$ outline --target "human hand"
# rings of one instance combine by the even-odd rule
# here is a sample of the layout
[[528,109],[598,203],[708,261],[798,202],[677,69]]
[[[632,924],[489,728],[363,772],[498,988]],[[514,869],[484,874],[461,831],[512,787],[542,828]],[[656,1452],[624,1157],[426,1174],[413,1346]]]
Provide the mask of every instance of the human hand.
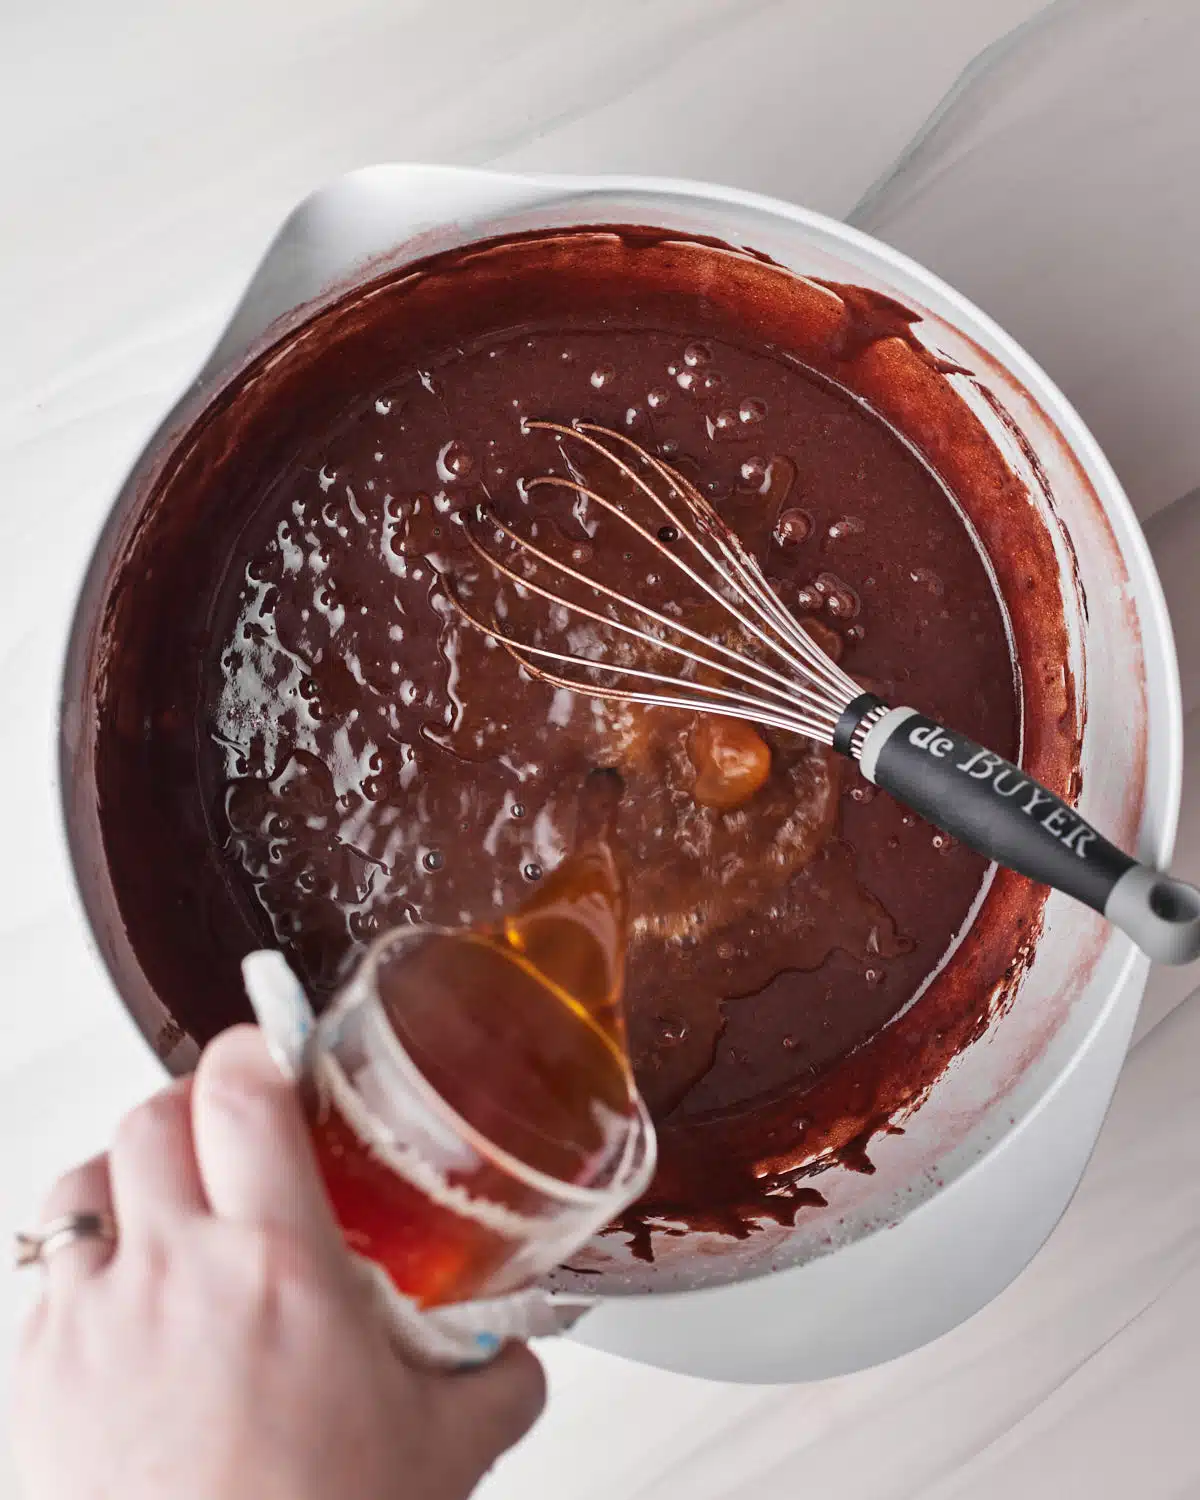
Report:
[[120,1126],[111,1152],[64,1176],[51,1195],[44,1218],[99,1209],[119,1226],[116,1245],[84,1238],[54,1251],[46,1262],[44,1293],[26,1328],[15,1372],[15,1448],[29,1500],[460,1500],[535,1420],[544,1399],[541,1368],[527,1349],[514,1345],[484,1370],[459,1374],[419,1372],[403,1361],[374,1317],[329,1209],[297,1100],[271,1061],[257,1031],[244,1026],[225,1033],[207,1049],[194,1079],[178,1082],[132,1112]]

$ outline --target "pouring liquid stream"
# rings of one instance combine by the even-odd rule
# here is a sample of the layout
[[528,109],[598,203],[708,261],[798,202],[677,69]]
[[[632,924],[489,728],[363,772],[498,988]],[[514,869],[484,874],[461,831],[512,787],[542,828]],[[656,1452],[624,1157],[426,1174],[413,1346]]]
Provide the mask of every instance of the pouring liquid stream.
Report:
[[[627,1145],[639,1105],[629,1060],[622,1003],[626,913],[625,884],[612,834],[622,784],[615,772],[592,772],[580,798],[574,851],[518,909],[494,924],[466,930],[416,929],[414,939],[384,953],[374,972],[375,1002],[348,1015],[337,1046],[318,1055],[306,1101],[312,1137],[334,1209],[351,1248],[383,1268],[400,1291],[426,1307],[512,1290],[514,1242],[541,1233],[539,1182],[584,1189],[602,1184]],[[420,1167],[397,1143],[413,1141],[413,1113],[420,1114]],[[414,1070],[418,1076],[417,1101],[410,1098]]]

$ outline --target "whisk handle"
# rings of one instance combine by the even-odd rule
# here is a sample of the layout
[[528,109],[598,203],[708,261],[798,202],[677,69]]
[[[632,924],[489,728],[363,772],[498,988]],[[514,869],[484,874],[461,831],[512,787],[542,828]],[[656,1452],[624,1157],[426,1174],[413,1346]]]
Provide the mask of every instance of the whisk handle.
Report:
[[[1065,802],[1001,756],[910,708],[887,710],[865,733],[857,757],[861,773],[941,829],[999,863],[1082,901],[1129,935],[1148,956],[1159,963],[1183,964],[1200,956],[1200,890],[1139,863],[1108,841]],[[866,711],[885,707],[877,699],[866,705],[859,699],[859,723]]]

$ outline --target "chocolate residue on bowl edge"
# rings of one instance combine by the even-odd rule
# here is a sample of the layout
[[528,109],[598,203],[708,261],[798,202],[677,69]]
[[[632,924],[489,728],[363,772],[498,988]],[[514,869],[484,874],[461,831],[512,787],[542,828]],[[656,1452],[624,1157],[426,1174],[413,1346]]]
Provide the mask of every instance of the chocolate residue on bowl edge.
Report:
[[[836,1160],[866,1164],[870,1134],[919,1100],[958,1051],[982,1034],[1036,927],[1044,893],[999,871],[953,958],[910,1004],[969,914],[986,868],[816,747],[771,736],[772,778],[747,808],[716,814],[692,800],[686,726],[567,705],[458,628],[438,606],[437,574],[458,546],[454,514],[484,491],[499,514],[530,519],[520,480],[564,462],[552,438],[523,432],[520,417],[587,418],[627,432],[692,473],[760,556],[786,603],[827,637],[849,671],[1013,755],[1051,788],[1068,793],[1078,751],[1052,540],[1019,483],[898,304],[872,291],[808,283],[759,258],[649,229],[604,227],[518,237],[445,254],[347,294],[233,377],[167,455],[124,542],[95,652],[96,774],[106,864],[137,965],[180,1026],[199,1043],[247,1013],[236,964],[248,947],[279,943],[325,997],[378,927],[397,921],[486,919],[558,860],[570,834],[564,810],[588,765],[615,753],[629,787],[621,830],[635,869],[629,992],[635,1067],[659,1122],[661,1168],[640,1215],[738,1234],[821,1206],[813,1171]],[[968,517],[996,573],[1021,674],[1015,687],[1002,610],[950,494]],[[565,546],[607,546],[575,517],[543,515]],[[592,554],[588,566],[648,568],[644,558]]]

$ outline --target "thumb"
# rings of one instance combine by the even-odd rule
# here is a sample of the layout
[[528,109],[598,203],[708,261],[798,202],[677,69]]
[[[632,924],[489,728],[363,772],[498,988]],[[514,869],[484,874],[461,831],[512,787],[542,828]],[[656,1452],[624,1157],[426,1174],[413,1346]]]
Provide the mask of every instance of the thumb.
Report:
[[201,1058],[192,1091],[193,1134],[196,1157],[214,1215],[261,1227],[273,1227],[289,1231],[321,1246],[341,1250],[342,1242],[317,1165],[296,1090],[279,1072],[257,1027],[238,1026],[216,1037]]

